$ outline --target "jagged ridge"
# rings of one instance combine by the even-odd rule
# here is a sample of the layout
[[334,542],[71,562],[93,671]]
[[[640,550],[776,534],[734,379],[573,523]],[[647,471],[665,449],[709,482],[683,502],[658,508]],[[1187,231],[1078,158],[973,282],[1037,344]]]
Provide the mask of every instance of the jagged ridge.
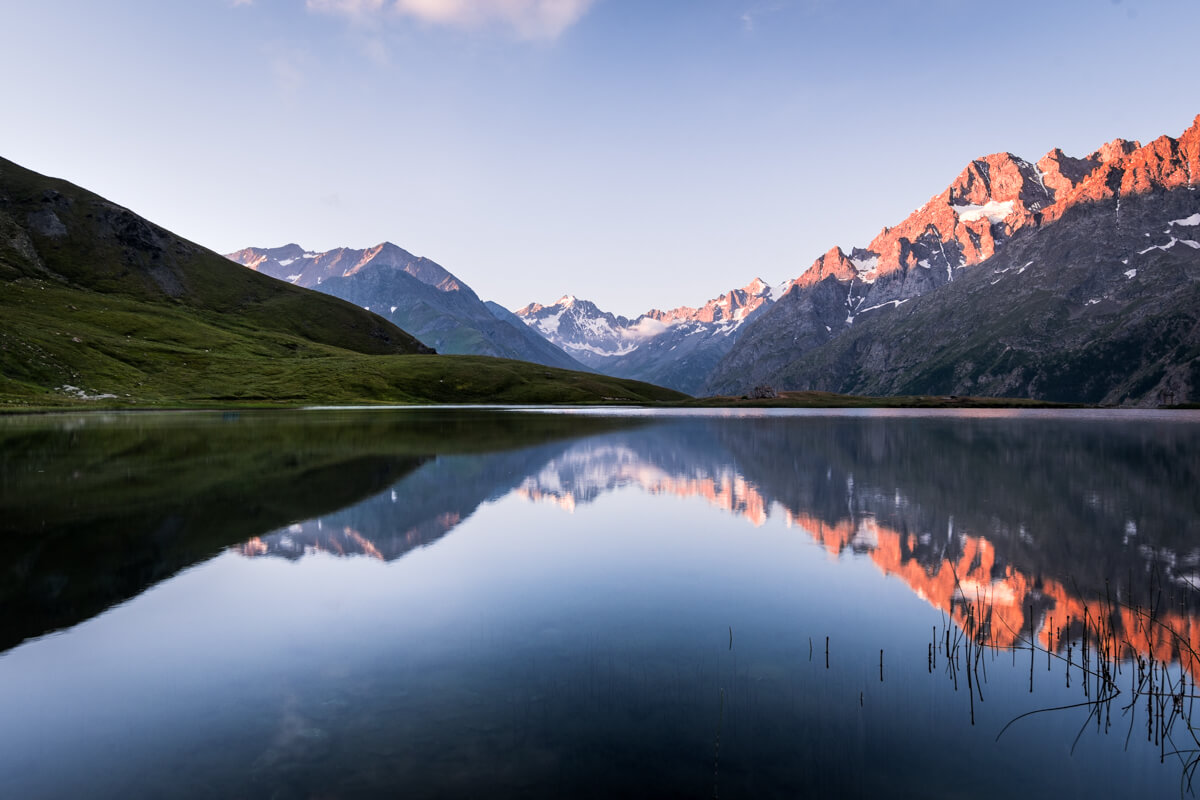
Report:
[[766,309],[781,291],[756,278],[747,286],[727,292],[699,307],[682,306],[668,310],[651,309],[633,319],[605,312],[589,301],[566,295],[550,305],[531,303],[516,312],[528,325],[587,365],[606,374],[647,380],[686,392],[693,392],[700,386],[711,369],[728,350],[745,323]]
[[[1033,165],[1007,152],[974,160],[949,187],[893,228],[886,228],[866,247],[846,253],[834,247],[791,283],[784,299],[747,329],[706,382],[704,391],[736,394],[757,383],[774,383],[779,388],[831,388],[841,391],[900,391],[900,387],[938,393],[961,393],[987,386],[990,393],[1048,399],[1143,403],[1165,395],[1180,401],[1197,397],[1196,383],[1187,351],[1175,351],[1177,336],[1138,352],[1136,365],[1110,374],[1107,382],[1084,385],[1055,377],[1076,372],[1090,341],[1115,341],[1126,307],[1107,306],[1105,320],[1092,319],[1102,308],[1081,316],[1069,308],[1079,292],[1097,291],[1093,283],[1107,281],[1110,300],[1121,293],[1115,287],[1129,278],[1128,254],[1139,253],[1155,226],[1185,220],[1197,207],[1193,176],[1200,176],[1200,119],[1177,139],[1163,136],[1146,146],[1118,138],[1083,159],[1070,158],[1056,148]],[[1176,278],[1192,274],[1182,269],[1200,261],[1200,252],[1184,243],[1169,259],[1156,258],[1141,267],[1143,289],[1136,321],[1160,330],[1146,319],[1169,307],[1187,316],[1177,299],[1190,290],[1190,278],[1179,283],[1154,271],[1173,268]],[[1025,350],[1032,361],[1003,380],[983,380],[973,360],[957,365],[942,363],[985,322],[1011,339],[1010,350]],[[920,313],[932,319],[952,320],[969,308],[976,324],[958,332],[955,325],[920,324],[921,338],[904,342],[908,358],[880,358],[881,350],[895,354],[900,347],[883,317],[911,317],[918,309],[904,305],[922,298]],[[997,275],[1019,275],[1030,290],[1004,299],[988,298],[990,281],[968,293],[949,292],[946,287],[982,263]],[[1044,337],[1022,337],[1008,328],[1038,327],[1043,316],[1061,320],[1060,344]],[[1015,239],[1023,238],[1021,264],[1000,256]],[[1196,240],[1174,235],[1162,248]],[[938,363],[940,378],[923,366]],[[1012,325],[999,325],[1000,308]],[[1087,208],[1103,209],[1101,217],[1083,211]],[[1137,203],[1137,231],[1130,228]],[[1045,365],[1029,366],[1044,355]],[[870,333],[861,329],[870,318]],[[1133,373],[1145,373],[1131,384]]]

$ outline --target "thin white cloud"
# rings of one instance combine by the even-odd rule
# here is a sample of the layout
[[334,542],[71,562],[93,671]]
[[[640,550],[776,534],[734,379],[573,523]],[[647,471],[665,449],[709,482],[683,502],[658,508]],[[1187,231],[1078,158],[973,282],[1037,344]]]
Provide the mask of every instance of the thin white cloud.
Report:
[[364,39],[360,42],[360,50],[366,58],[377,66],[382,67],[386,67],[391,61],[390,53],[385,43],[379,38],[375,36],[371,36]]
[[306,4],[308,9],[316,11],[341,14],[353,17],[367,16],[382,11],[388,3],[383,0],[307,0]]
[[279,42],[267,42],[261,48],[273,81],[283,95],[296,95],[306,82],[306,74],[305,63],[308,59],[307,53],[287,46]]
[[648,338],[656,335],[666,330],[670,326],[657,320],[647,318],[640,321],[636,324],[622,331],[622,337],[626,339],[638,340]]
[[788,8],[788,4],[782,0],[775,0],[771,2],[756,2],[750,5],[740,16],[740,20],[744,32],[751,34],[755,32],[757,24],[760,18],[770,15]]
[[584,16],[595,0],[306,0],[308,8],[314,11],[344,15],[358,21],[367,21],[386,13],[408,17],[430,24],[465,29],[475,29],[497,25],[509,28],[523,39],[554,39]]

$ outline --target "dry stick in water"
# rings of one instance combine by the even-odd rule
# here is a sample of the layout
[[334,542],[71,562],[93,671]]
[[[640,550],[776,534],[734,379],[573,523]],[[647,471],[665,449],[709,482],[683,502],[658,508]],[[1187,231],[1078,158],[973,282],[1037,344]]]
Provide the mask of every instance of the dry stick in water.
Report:
[[1046,651],[1047,659],[1047,671],[1051,672],[1051,655],[1050,650],[1053,646],[1054,624],[1054,618],[1051,614],[1047,629],[1048,633],[1048,643]]
[[1034,638],[1034,626],[1033,605],[1030,604],[1029,609],[1030,613],[1029,617],[1031,661],[1030,664],[1030,681],[1029,692],[1033,694],[1034,666],[1035,647]]
[[1070,671],[1072,664],[1072,645],[1070,641],[1068,641],[1067,650],[1066,673],[1066,687],[1070,689]]
[[974,690],[972,682],[970,650],[970,640],[968,639],[967,665],[966,674],[969,698],[970,712],[970,719],[972,727],[975,723],[974,710]]

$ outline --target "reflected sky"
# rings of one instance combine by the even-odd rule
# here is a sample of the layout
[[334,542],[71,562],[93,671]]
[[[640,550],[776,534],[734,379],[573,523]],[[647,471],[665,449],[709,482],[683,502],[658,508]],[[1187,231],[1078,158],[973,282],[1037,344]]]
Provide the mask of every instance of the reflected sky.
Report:
[[[0,796],[388,797],[399,785],[420,796],[823,795],[1008,796],[1032,784],[1059,795],[1179,792],[1180,765],[1160,764],[1160,746],[1139,726],[1126,751],[1126,727],[1146,720],[1114,712],[1116,731],[1076,738],[1087,712],[1039,715],[994,738],[1020,712],[1078,701],[1059,656],[1083,631],[1051,634],[1107,590],[1133,604],[1161,595],[1159,617],[1192,643],[1200,518],[1195,492],[1200,426],[1176,416],[1108,419],[941,415],[670,416],[593,428],[515,431],[506,411],[470,421],[416,417],[399,428],[385,417],[360,446],[321,448],[318,434],[263,429],[263,440],[305,442],[312,463],[254,464],[260,504],[281,510],[269,526],[227,542],[212,534],[212,504],[177,494],[147,532],[121,540],[139,564],[164,560],[135,595],[104,595],[109,609],[0,654]],[[972,710],[945,670],[928,664],[930,645],[963,622],[963,600],[983,600],[991,613],[986,683]],[[64,556],[17,549],[10,529],[7,547],[33,584],[70,586],[84,568]],[[1117,630],[1135,650],[1178,665],[1179,642],[1141,629],[1132,615]],[[74,516],[41,526],[61,546],[87,538],[89,523]],[[1020,634],[1032,620],[1039,637],[1035,693],[1029,693],[1030,654]],[[421,430],[451,427],[485,448],[456,448],[447,434],[421,439]],[[165,537],[162,518],[201,535],[203,547]],[[5,492],[26,463],[5,449]],[[122,439],[111,464],[148,448]],[[151,426],[156,441],[196,429]],[[4,597],[25,599],[10,567]],[[350,435],[327,423],[333,444]]]

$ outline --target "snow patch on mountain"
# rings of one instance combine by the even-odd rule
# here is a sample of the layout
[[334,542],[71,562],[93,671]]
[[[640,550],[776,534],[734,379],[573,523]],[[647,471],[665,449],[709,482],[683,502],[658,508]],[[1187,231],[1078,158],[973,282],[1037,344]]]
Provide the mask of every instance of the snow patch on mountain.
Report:
[[993,225],[1001,222],[1014,212],[1014,200],[1000,202],[990,199],[986,204],[980,205],[971,204],[951,205],[961,222],[976,222],[986,217]]
[[1177,244],[1182,244],[1195,249],[1200,249],[1200,242],[1193,240],[1183,239],[1179,239],[1175,237],[1171,237],[1170,241],[1163,245],[1152,246],[1138,252],[1138,255],[1144,255],[1154,250],[1160,250],[1165,251],[1172,248]]
[[850,261],[860,273],[872,272],[877,268],[879,261],[878,255],[872,254],[868,257],[859,258],[851,257]]

